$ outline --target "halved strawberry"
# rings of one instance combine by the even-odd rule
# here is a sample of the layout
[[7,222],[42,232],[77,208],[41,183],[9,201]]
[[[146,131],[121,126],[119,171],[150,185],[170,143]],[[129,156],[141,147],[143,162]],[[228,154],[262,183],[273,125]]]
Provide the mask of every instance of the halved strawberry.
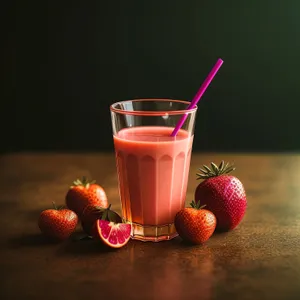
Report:
[[82,227],[86,234],[87,233],[90,237],[92,234],[92,228],[95,222],[99,219],[106,220],[112,222],[118,223],[122,223],[122,218],[114,211],[110,209],[111,207],[111,203],[107,208],[103,208],[99,206],[90,205],[86,206],[82,213],[81,222]]
[[97,220],[94,225],[92,232],[95,239],[98,239],[106,245],[113,248],[120,248],[128,243],[131,233],[131,224],[110,222],[105,220]]

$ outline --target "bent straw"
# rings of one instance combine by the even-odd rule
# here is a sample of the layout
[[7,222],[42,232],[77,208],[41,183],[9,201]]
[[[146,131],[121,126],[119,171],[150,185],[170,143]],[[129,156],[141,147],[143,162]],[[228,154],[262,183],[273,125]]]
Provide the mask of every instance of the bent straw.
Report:
[[[191,102],[187,108],[187,110],[192,109],[196,106],[199,101],[209,85],[215,76],[219,69],[223,63],[223,61],[222,59],[218,59],[216,63],[201,86]],[[172,137],[176,136],[176,135],[184,123],[188,115],[188,113],[185,113],[176,125],[176,126],[171,135]]]

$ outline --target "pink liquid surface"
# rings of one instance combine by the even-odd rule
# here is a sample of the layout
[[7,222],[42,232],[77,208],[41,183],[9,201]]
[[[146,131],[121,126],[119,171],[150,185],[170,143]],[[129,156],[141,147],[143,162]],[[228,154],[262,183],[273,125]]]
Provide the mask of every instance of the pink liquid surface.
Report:
[[123,217],[128,221],[144,225],[162,225],[174,223],[174,217],[179,210],[184,207],[185,202],[193,138],[187,131],[180,130],[176,137],[169,136],[174,128],[154,126],[152,127],[136,127],[121,130],[114,138],[114,142],[116,154],[118,175],[119,179],[119,187],[123,213]]

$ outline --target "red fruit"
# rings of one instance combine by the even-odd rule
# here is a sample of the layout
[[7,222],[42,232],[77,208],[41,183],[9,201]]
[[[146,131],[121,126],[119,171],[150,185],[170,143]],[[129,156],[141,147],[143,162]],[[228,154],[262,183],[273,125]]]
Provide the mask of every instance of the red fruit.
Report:
[[235,169],[232,165],[224,164],[223,160],[219,166],[211,162],[211,168],[204,165],[204,168],[199,170],[203,173],[197,174],[199,179],[205,179],[197,187],[195,193],[195,201],[206,205],[206,208],[214,213],[217,219],[217,231],[226,231],[234,229],[241,221],[245,214],[247,203],[245,190],[243,185],[239,179],[230,175],[226,175]]
[[76,214],[72,211],[68,209],[57,209],[54,202],[53,203],[54,208],[45,210],[41,212],[38,222],[38,226],[43,234],[49,237],[60,240],[64,240],[68,238],[74,231],[78,222],[78,218]]
[[131,230],[131,224],[119,223],[110,222],[105,220],[97,220],[94,225],[93,230],[93,236],[95,239],[99,239],[101,241],[106,245],[113,248],[119,248],[127,244],[130,238]]
[[72,210],[81,218],[83,211],[86,206],[90,205],[99,206],[103,208],[108,208],[108,203],[106,194],[103,188],[95,183],[95,181],[89,181],[84,176],[82,180],[76,179],[73,184],[68,191],[66,197],[66,204],[68,208]]
[[103,208],[99,206],[87,205],[83,211],[81,219],[81,224],[84,231],[90,236],[92,235],[92,228],[97,219],[103,219],[112,222],[118,223],[122,223],[122,218],[115,212],[110,209],[111,205],[106,209]]
[[196,203],[193,201],[191,204],[192,207],[182,209],[176,214],[175,219],[175,227],[180,237],[184,240],[191,242],[195,244],[201,244],[208,240],[212,235],[216,227],[216,218],[213,213],[203,208],[203,206],[200,207],[200,202]]

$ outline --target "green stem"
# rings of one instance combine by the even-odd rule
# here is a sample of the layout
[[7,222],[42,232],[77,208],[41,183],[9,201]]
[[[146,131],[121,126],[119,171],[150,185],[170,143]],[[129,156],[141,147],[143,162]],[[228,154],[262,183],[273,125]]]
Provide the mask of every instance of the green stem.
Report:
[[58,209],[54,201],[51,203],[53,204],[53,208],[56,210],[58,210]]

